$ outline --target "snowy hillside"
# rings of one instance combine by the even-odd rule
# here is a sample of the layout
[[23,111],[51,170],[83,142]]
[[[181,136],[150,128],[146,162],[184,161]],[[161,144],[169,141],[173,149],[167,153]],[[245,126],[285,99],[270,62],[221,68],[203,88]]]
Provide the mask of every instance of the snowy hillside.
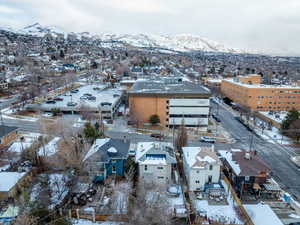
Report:
[[[162,48],[177,51],[190,51],[195,50],[216,52],[239,53],[245,53],[245,51],[238,49],[228,47],[215,41],[210,40],[199,36],[186,34],[174,35],[157,35],[135,34],[99,34],[95,35],[88,32],[84,32],[78,33],[72,32],[71,35],[77,37],[77,39],[89,38],[94,40],[99,39],[106,42],[113,41],[117,41],[125,43],[133,46],[140,47],[149,47]],[[0,29],[6,30],[12,32],[18,33],[26,35],[31,35],[35,36],[42,37],[46,34],[51,33],[55,38],[58,34],[62,34],[67,38],[68,33],[56,27],[48,26],[42,26],[38,23],[34,24],[19,30],[14,30],[11,28],[4,27]]]

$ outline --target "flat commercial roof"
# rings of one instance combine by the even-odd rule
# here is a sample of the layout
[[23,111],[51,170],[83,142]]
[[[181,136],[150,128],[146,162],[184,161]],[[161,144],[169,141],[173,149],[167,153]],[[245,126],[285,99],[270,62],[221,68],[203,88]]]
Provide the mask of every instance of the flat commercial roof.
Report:
[[187,95],[197,95],[210,96],[211,93],[210,90],[205,87],[195,83],[185,81],[175,82],[166,82],[163,80],[150,80],[146,81],[138,81],[133,85],[132,89],[129,93],[129,95],[152,95],[150,94],[159,95],[170,95],[174,94]]
[[300,86],[284,85],[275,85],[259,84],[250,84],[244,83],[237,81],[236,81],[233,79],[225,79],[222,81],[225,81],[238,85],[249,88],[266,88],[264,89],[268,88],[272,89],[276,88],[281,89],[291,89],[300,90]]
[[[101,103],[111,103],[111,106],[114,106],[118,100],[119,100],[122,95],[122,90],[115,88],[107,88],[103,85],[86,85],[79,88],[77,93],[73,93],[67,92],[64,94],[57,96],[58,97],[63,99],[63,101],[56,101],[55,104],[48,104],[45,102],[40,105],[41,110],[49,111],[54,108],[59,108],[63,111],[77,111],[80,107],[83,104],[88,107],[89,107],[94,110],[98,109]],[[96,100],[87,100],[81,99],[79,98],[85,94],[90,94],[96,97]],[[70,101],[77,103],[77,105],[75,106],[67,106],[68,102],[72,102]],[[98,89],[93,89],[96,88]]]

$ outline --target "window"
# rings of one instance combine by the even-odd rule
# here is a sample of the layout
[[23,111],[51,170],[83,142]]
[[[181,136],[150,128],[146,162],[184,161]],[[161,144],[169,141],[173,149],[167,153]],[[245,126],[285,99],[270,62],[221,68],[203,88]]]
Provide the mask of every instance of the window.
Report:
[[115,163],[116,163],[116,160],[113,160],[110,162]]
[[164,179],[164,177],[158,177],[158,179]]
[[162,170],[163,170],[163,167],[157,167],[157,169]]
[[213,165],[209,165],[209,170],[213,170]]
[[147,165],[146,166],[145,164],[144,169],[146,172],[148,168],[147,169]]
[[198,184],[201,182],[198,180],[196,180],[195,183]]
[[249,181],[250,179],[250,177],[249,176],[245,176],[245,181]]
[[208,183],[211,183],[212,181],[212,176],[210,174],[208,177]]
[[112,168],[112,173],[116,173],[116,167],[114,165]]
[[201,171],[197,170],[196,173],[199,173]]

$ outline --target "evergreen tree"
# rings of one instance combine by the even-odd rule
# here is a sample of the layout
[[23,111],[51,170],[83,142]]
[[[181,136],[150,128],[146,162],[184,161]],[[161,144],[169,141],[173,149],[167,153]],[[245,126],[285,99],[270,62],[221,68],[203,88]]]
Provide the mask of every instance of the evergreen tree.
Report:
[[281,127],[282,130],[286,130],[290,129],[290,125],[295,121],[299,119],[300,119],[300,114],[298,110],[297,112],[297,110],[293,108],[293,109],[289,111],[285,118],[282,122]]

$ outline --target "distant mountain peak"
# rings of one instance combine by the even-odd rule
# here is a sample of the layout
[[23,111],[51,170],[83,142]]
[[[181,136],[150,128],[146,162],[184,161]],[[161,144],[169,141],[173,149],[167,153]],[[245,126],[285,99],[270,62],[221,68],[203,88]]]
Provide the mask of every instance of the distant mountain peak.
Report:
[[41,24],[37,22],[31,25],[29,25],[23,28],[24,29],[29,29],[35,27],[43,27],[40,25]]
[[246,51],[239,49],[229,47],[217,42],[201,36],[190,34],[163,35],[143,34],[120,34],[112,33],[98,34],[96,35],[89,32],[78,32],[80,33],[72,32],[68,33],[57,27],[53,26],[43,26],[37,22],[33,24],[28,26],[27,26],[22,29],[15,31],[11,29],[5,29],[11,32],[19,33],[25,35],[30,35],[40,37],[42,37],[49,33],[55,37],[59,34],[63,34],[65,37],[69,34],[76,37],[79,41],[85,38],[89,38],[93,40],[99,39],[107,42],[116,41],[128,44],[132,46],[139,47],[143,47],[158,48],[166,50],[178,51],[182,52],[195,51],[222,52],[229,53],[246,53]]

